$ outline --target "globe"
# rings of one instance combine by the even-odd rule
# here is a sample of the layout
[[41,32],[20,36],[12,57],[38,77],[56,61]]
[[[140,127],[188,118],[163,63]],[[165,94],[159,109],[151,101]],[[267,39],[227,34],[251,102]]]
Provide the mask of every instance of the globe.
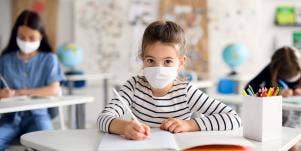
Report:
[[72,70],[76,67],[74,66],[81,64],[83,60],[83,53],[82,49],[78,48],[75,44],[71,43],[67,44],[65,44],[59,47],[57,51],[57,54],[60,61],[64,66],[71,69]]
[[233,70],[235,71],[240,65],[246,61],[247,55],[247,50],[245,46],[241,44],[229,44],[231,45],[227,45],[223,51],[223,59],[226,64]]
[[[85,73],[82,71],[74,69],[76,68],[74,67],[82,63],[83,59],[83,53],[82,49],[81,49],[74,44],[72,43],[68,43],[70,44],[65,44],[59,47],[57,51],[57,54],[60,61],[64,66],[70,69],[70,71],[65,72],[66,77],[67,76],[82,75]],[[85,87],[86,82],[84,81],[86,80],[64,80],[66,81],[62,81],[62,85],[69,87],[69,83],[72,82],[73,84],[72,83],[73,88],[80,88]],[[71,91],[70,93],[72,93]]]

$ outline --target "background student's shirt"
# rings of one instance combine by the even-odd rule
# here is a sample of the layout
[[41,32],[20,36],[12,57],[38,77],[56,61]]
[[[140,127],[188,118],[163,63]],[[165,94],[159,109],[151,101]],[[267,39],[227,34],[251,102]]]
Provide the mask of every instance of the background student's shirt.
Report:
[[[18,56],[17,52],[10,52],[12,53],[5,54],[0,56],[0,73],[6,81],[10,88],[13,89],[39,88],[40,87],[46,86],[54,82],[59,82],[64,79],[64,75],[61,69],[56,55],[52,53],[48,52],[40,52],[28,61],[23,60]],[[4,115],[12,118],[14,117],[14,113],[9,113]],[[0,88],[4,88],[4,84],[0,81]],[[35,110],[30,111],[35,113]]]
[[[267,87],[268,88],[273,86],[272,84],[271,77],[272,79],[270,65],[269,63],[260,73],[247,84],[245,89],[249,86],[247,85],[251,85],[255,92],[257,92],[259,88],[263,87]],[[289,82],[284,79],[280,79],[282,80],[287,84],[289,88],[294,89],[298,87],[301,79],[295,82]],[[278,80],[281,78],[276,79]]]

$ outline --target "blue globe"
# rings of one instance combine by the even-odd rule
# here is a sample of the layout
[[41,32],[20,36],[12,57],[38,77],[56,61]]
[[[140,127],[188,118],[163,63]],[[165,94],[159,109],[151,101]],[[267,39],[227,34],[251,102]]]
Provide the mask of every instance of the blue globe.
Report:
[[68,68],[74,69],[76,65],[82,63],[83,59],[83,53],[82,49],[78,48],[75,44],[69,43],[71,44],[66,44],[59,47],[57,51],[57,53],[58,57],[62,64]]
[[231,44],[227,46],[226,46],[224,50],[223,51],[223,59],[226,64],[230,66],[231,69],[236,70],[240,65],[246,61],[247,55],[247,50],[245,46],[240,44]]

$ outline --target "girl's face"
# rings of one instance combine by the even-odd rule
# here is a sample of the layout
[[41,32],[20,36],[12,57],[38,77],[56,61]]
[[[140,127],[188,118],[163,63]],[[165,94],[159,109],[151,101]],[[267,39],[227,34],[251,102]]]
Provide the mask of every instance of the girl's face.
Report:
[[185,56],[180,56],[180,49],[178,45],[174,44],[169,44],[158,42],[155,43],[150,45],[146,47],[145,52],[144,50],[142,58],[143,60],[143,67],[173,67],[178,66],[179,69],[183,68],[184,64],[185,64],[186,58]]
[[41,33],[37,30],[32,29],[24,25],[22,27],[21,25],[18,29],[17,33],[17,37],[23,41],[30,42],[34,42],[39,41],[43,38],[42,37]]

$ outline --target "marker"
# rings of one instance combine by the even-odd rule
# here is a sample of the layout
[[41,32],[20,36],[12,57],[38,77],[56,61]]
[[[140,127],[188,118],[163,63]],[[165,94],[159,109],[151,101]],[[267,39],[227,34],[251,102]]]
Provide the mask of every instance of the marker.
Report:
[[289,89],[288,85],[282,80],[278,80],[279,84],[285,89]]
[[242,88],[241,93],[243,96],[248,96],[247,92],[243,89]]
[[249,85],[249,88],[253,95],[255,95],[254,91],[251,85]]
[[254,95],[250,89],[248,87],[247,92],[248,92],[250,96],[254,96]]
[[273,89],[274,88],[270,87],[267,93],[267,96],[271,96],[273,92],[272,93]]
[[279,92],[279,87],[276,87],[278,88],[274,91],[273,96],[277,96]]

